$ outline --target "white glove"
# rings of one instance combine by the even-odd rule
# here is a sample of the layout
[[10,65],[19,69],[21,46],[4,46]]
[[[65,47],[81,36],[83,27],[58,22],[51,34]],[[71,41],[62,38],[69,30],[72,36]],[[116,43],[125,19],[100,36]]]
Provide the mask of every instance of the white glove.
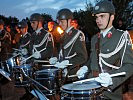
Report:
[[107,73],[102,73],[98,75],[100,76],[96,78],[95,77],[95,81],[99,82],[102,86],[107,87],[108,87],[108,86],[113,84],[111,76]]
[[28,50],[25,48],[21,50],[22,55],[27,55],[28,54]]
[[14,51],[12,55],[15,56],[17,56],[19,54],[15,52]]
[[81,67],[77,72],[76,74],[80,80],[81,77],[82,78],[84,78],[85,73],[88,71],[88,67],[86,66]]
[[40,52],[37,51],[33,53],[32,56],[37,59],[40,58],[41,58],[41,56]]
[[55,67],[63,69],[67,67],[69,63],[69,60],[65,60],[59,63],[58,61],[55,65]]
[[56,64],[57,60],[58,61],[57,57],[53,57],[49,59],[49,63],[53,65]]
[[21,65],[27,62],[26,61],[25,59],[27,58],[24,57],[20,57],[20,65]]

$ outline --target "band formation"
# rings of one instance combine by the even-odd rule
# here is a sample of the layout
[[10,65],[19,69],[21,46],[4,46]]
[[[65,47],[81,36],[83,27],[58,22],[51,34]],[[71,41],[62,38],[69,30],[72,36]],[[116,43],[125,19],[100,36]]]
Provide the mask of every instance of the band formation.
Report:
[[[112,24],[115,16],[115,9],[113,5],[110,1],[104,0],[98,3],[97,3],[93,10],[93,15],[96,19],[95,20],[98,27],[100,31],[92,37],[91,41],[91,45],[90,56],[88,56],[86,46],[84,33],[78,29],[77,24],[77,20],[73,20],[73,13],[69,9],[65,8],[58,11],[56,19],[57,19],[57,23],[53,22],[48,22],[48,30],[43,29],[43,22],[44,20],[40,13],[33,13],[30,17],[30,24],[33,30],[30,34],[28,30],[28,25],[26,21],[20,21],[16,26],[17,32],[13,40],[11,35],[8,31],[4,30],[4,21],[0,19],[0,60],[1,64],[0,69],[0,100],[30,100],[34,99],[41,100],[101,100],[122,100],[123,88],[124,83],[132,76],[133,72],[133,57],[132,42],[128,31],[119,30],[114,28]],[[18,99],[14,99],[14,87],[22,88],[27,92]],[[17,44],[13,47],[11,47],[12,44]]]

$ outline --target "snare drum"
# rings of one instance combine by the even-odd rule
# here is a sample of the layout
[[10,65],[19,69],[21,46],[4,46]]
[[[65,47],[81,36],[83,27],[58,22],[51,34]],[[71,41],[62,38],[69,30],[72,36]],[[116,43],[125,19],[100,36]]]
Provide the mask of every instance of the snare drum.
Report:
[[39,87],[42,92],[46,95],[52,95],[56,93],[57,92],[56,89],[57,91],[59,87],[58,86],[59,77],[57,76],[59,76],[58,73],[59,70],[55,68],[53,69],[48,69],[40,70],[35,72],[35,80],[39,82],[41,84],[47,88],[51,91],[53,92],[51,93],[48,92],[50,91],[47,91],[41,87]]
[[13,69],[13,67],[21,65],[20,64],[20,57],[18,56],[14,56],[16,57],[12,57],[7,60],[6,59],[6,63],[8,71],[8,72],[12,73]]
[[95,81],[89,81],[91,82],[79,83],[67,84],[62,86],[61,89],[61,100],[97,100],[97,98],[100,98],[100,94],[102,94],[100,88],[101,90],[101,88],[100,84]]
[[31,83],[28,82],[31,80],[29,80],[25,77],[23,72],[22,72],[21,68],[23,68],[24,71],[27,76],[32,77],[32,73],[33,71],[30,64],[25,64],[23,65],[14,67],[14,72],[15,82],[15,86],[18,87],[27,86]]

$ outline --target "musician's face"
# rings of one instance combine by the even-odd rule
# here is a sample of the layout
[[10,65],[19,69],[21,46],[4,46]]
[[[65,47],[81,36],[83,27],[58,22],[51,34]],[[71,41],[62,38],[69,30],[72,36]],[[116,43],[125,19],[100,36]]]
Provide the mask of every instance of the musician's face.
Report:
[[31,25],[33,29],[33,30],[37,30],[39,23],[38,21],[31,21]]
[[64,31],[68,28],[70,27],[70,25],[71,19],[67,19],[69,20],[58,20],[58,22],[61,27]]
[[20,30],[22,34],[25,34],[27,32],[27,28],[21,28]]
[[4,26],[0,24],[0,29],[1,31],[4,27]]
[[[99,29],[101,30],[105,30],[106,27],[107,26],[107,28],[112,26],[112,23],[114,19],[114,15],[112,15],[110,16],[109,13],[100,13],[95,15],[96,18],[96,23]],[[108,25],[108,26],[107,25]]]

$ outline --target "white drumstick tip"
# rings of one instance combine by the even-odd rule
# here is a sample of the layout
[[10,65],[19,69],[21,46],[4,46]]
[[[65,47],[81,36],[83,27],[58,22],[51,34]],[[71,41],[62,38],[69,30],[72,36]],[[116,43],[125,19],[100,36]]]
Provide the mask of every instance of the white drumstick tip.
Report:
[[[91,81],[95,80],[96,76],[95,78],[92,78],[79,81],[73,82],[74,83],[81,83]],[[124,75],[127,73],[125,72],[121,72],[119,73],[109,75],[112,77],[123,75]]]

